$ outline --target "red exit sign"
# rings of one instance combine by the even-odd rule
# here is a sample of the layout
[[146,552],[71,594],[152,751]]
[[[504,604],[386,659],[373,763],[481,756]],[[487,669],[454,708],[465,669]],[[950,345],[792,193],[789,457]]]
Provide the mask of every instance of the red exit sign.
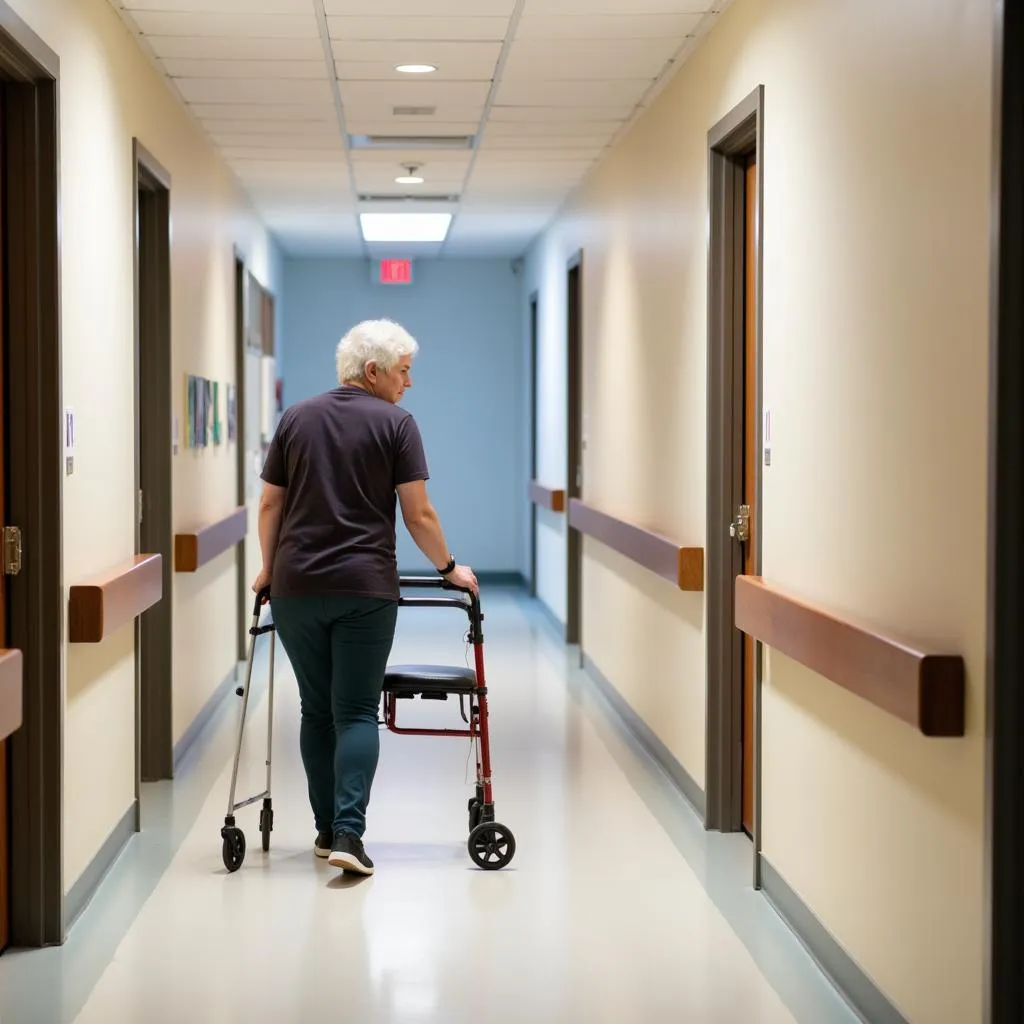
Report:
[[380,284],[390,285],[405,284],[412,284],[412,264],[410,259],[380,259],[379,264],[378,280]]

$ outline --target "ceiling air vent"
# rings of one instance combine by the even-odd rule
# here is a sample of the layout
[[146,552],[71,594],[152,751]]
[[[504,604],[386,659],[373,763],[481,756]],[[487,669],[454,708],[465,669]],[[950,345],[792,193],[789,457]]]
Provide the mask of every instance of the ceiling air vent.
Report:
[[350,147],[354,150],[366,150],[370,149],[385,150],[468,150],[473,148],[474,135],[459,135],[455,136],[420,134],[372,134],[370,135],[350,135],[349,140]]
[[387,203],[391,204],[400,203],[438,204],[455,203],[459,201],[459,196],[454,194],[383,194],[367,194],[359,194],[359,203]]
[[436,107],[432,106],[395,106],[393,109],[393,115],[397,117],[408,117],[433,116],[436,112]]

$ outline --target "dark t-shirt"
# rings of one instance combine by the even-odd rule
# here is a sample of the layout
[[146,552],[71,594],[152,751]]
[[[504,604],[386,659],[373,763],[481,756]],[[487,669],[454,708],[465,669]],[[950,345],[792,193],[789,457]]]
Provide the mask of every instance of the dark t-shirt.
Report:
[[287,490],[272,576],[272,594],[276,597],[344,594],[398,600],[399,592],[396,558],[396,486],[429,477],[420,432],[411,414],[354,386],[342,386],[289,407],[283,414],[267,455],[261,478]]

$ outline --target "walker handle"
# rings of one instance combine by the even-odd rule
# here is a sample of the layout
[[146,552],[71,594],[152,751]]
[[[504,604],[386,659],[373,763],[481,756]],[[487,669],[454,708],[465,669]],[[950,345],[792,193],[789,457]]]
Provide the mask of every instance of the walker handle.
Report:
[[261,589],[257,594],[255,598],[253,613],[253,618],[258,619],[260,615],[262,606],[269,601],[272,589],[268,586]]

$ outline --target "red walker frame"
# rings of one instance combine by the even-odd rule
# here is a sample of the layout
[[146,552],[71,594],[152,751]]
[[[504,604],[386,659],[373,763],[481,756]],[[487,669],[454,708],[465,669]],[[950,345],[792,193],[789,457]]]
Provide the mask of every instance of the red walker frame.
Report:
[[[400,607],[450,607],[463,609],[468,615],[470,627],[468,637],[474,652],[473,686],[468,691],[465,685],[469,674],[466,670],[419,666],[422,675],[417,680],[416,667],[392,670],[400,674],[402,681],[393,691],[386,676],[383,690],[384,724],[390,732],[401,735],[434,736],[477,740],[476,795],[469,802],[469,850],[473,859],[480,867],[491,870],[503,867],[511,860],[515,850],[515,840],[510,830],[495,822],[493,794],[487,687],[484,659],[483,617],[479,597],[470,591],[455,587],[440,578],[422,577],[401,577],[400,587],[412,589],[440,589],[454,593],[449,597],[400,597]],[[397,725],[397,707],[399,700],[410,698],[415,692],[425,699],[446,699],[450,695],[459,696],[466,729],[403,728]],[[464,702],[469,697],[469,715],[467,719]]]

